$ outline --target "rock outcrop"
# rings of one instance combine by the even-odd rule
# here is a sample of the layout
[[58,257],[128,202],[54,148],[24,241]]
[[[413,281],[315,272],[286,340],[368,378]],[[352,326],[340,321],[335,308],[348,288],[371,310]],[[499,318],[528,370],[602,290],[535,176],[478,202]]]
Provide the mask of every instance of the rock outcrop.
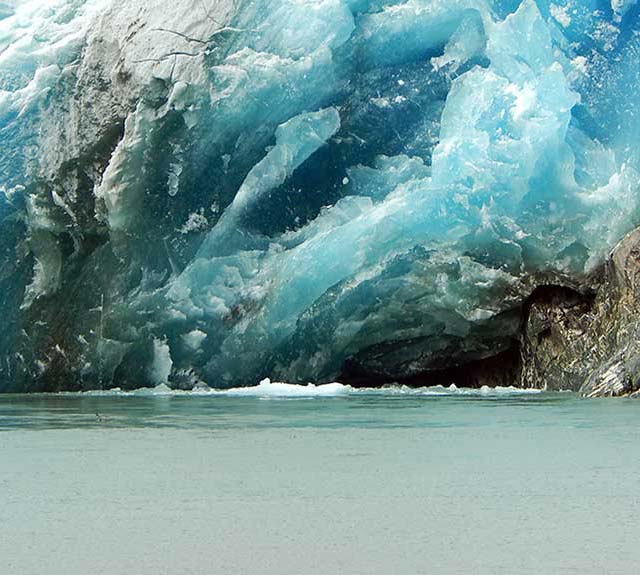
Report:
[[525,387],[575,390],[588,397],[609,396],[640,396],[640,227],[625,237],[613,251],[600,273],[599,281],[587,286],[582,293],[572,289],[550,286],[536,290],[530,300],[523,328],[521,352],[522,361],[520,384]]

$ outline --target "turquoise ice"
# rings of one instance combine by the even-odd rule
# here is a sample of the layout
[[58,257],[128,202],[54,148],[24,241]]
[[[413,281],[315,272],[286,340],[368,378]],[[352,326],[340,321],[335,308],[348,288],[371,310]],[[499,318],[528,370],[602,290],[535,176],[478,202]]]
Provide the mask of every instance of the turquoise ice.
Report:
[[[62,20],[63,0],[37,13],[48,45],[17,49],[19,20],[15,14],[0,21],[11,55],[0,54],[0,131],[12,154],[1,159],[0,240],[9,252],[23,246],[23,266],[0,278],[0,310],[17,328],[0,341],[0,377],[22,371],[47,381],[53,370],[71,371],[82,387],[202,380],[221,386],[249,383],[267,375],[296,381],[336,379],[349,358],[389,344],[419,348],[419,361],[409,353],[398,365],[399,377],[420,372],[427,357],[475,358],[509,348],[518,326],[517,309],[536,285],[548,282],[575,285],[597,268],[622,236],[639,222],[640,10],[634,1],[558,0],[404,0],[260,0],[213,4],[208,13],[181,0],[164,16],[155,14],[145,33],[154,47],[151,56],[132,40],[119,46],[119,59],[93,44],[86,28],[97,13],[111,19],[110,2],[74,3]],[[72,83],[79,62],[94,62],[115,61],[107,91],[131,90],[131,103],[122,104],[122,130],[100,169],[83,179],[61,178],[54,137],[43,140],[41,126],[73,105],[61,78]],[[50,308],[72,287],[81,295],[58,326],[61,336],[52,342],[39,332],[26,334],[39,342],[31,358],[15,356],[27,343],[20,331],[21,322],[51,322]],[[61,20],[87,41],[55,49]],[[85,248],[89,230],[100,239],[98,247]],[[77,211],[82,202],[92,205],[84,221]],[[129,73],[118,89],[114,69]],[[88,162],[79,143],[77,162]],[[91,278],[92,290],[79,289]]]

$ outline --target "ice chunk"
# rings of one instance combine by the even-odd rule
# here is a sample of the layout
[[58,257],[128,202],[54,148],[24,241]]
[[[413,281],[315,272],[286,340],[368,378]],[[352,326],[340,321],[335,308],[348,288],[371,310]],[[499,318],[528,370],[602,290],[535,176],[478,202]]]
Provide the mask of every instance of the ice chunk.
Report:
[[166,341],[155,339],[153,342],[153,354],[152,361],[149,368],[149,373],[150,381],[156,385],[162,385],[168,383],[173,365],[170,348]]
[[337,132],[340,126],[340,119],[337,111],[333,107],[318,112],[306,113],[295,117],[278,127],[275,134],[276,140],[276,145],[249,173],[240,187],[231,205],[227,210],[228,214],[238,215],[260,200],[265,194],[281,185],[294,171]]
[[457,29],[453,34],[445,47],[444,53],[441,57],[432,58],[432,63],[437,69],[448,65],[454,71],[463,64],[474,57],[483,55],[486,44],[486,38],[481,19],[477,13],[472,13],[464,17]]
[[611,0],[611,6],[614,11],[617,15],[622,16],[634,6],[637,4],[637,0]]
[[480,13],[486,11],[486,6],[482,0],[436,0],[429,2],[418,0],[409,0],[405,2],[391,3],[378,12],[363,15],[359,30],[360,54],[366,66],[392,65],[432,55],[442,49],[462,22],[474,13],[476,18],[480,18]]

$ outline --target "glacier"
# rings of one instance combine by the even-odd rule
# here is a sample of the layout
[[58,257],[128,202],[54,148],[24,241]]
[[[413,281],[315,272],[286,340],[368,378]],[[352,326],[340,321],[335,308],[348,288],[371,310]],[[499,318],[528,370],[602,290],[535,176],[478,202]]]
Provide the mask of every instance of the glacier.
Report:
[[631,0],[175,0],[169,5],[160,0],[5,0],[0,3],[0,279],[0,391],[132,389],[147,385],[237,387],[268,378],[293,382],[421,382],[450,385],[437,375],[493,358],[499,363],[516,354],[523,309],[538,286],[559,285],[581,292],[591,285],[613,247],[640,222],[640,5]]

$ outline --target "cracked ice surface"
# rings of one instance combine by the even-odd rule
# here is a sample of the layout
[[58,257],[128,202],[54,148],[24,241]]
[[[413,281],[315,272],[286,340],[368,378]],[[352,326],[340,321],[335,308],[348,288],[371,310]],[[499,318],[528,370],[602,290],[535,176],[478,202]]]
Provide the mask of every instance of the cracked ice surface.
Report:
[[221,386],[251,383],[264,376],[319,381],[336,378],[348,358],[382,357],[400,377],[506,350],[517,330],[517,308],[538,282],[580,282],[638,220],[640,16],[634,1],[548,0],[242,0],[238,2],[189,2],[126,4],[88,1],[23,4],[35,13],[24,31],[12,3],[0,23],[6,49],[0,56],[0,128],[13,153],[2,160],[0,250],[7,270],[0,280],[5,297],[0,307],[12,327],[0,339],[1,370],[58,387],[59,377],[83,387],[206,380]]

